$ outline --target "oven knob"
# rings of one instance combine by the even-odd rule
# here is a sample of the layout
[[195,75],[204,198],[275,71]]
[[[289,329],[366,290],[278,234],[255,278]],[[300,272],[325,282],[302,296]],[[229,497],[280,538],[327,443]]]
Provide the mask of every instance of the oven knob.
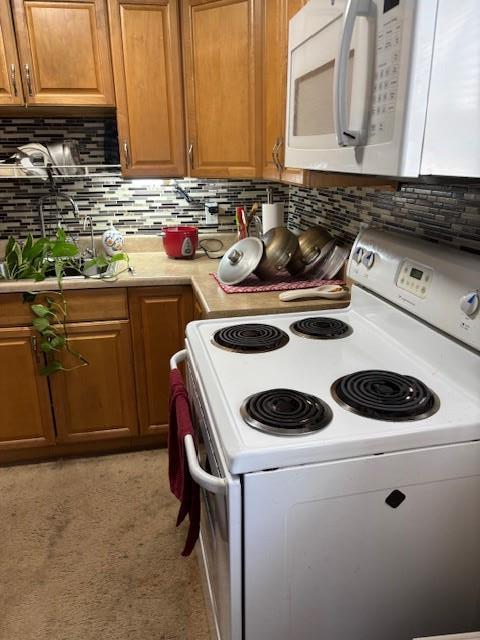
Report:
[[364,249],[361,247],[357,247],[353,255],[353,260],[359,265],[362,260],[362,258],[364,254]]
[[362,261],[364,265],[367,269],[371,269],[374,263],[375,259],[375,253],[372,251],[367,251],[364,256],[363,255]]
[[471,292],[461,298],[461,308],[464,313],[468,316],[473,316],[477,311],[479,307],[479,296],[478,292]]

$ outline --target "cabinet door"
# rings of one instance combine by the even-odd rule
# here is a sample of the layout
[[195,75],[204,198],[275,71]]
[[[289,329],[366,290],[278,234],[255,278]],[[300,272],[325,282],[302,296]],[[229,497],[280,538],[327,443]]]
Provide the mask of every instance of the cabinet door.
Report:
[[120,145],[123,152],[122,163],[123,174],[130,177],[167,176],[185,176],[185,163],[184,121],[178,5],[178,0],[109,0],[109,11]]
[[14,105],[23,104],[23,95],[19,73],[19,62],[18,58],[11,14],[9,5],[6,1],[0,4],[0,105]]
[[194,176],[241,177],[249,178],[261,175],[261,31],[261,2],[257,0],[183,0],[184,65],[186,92],[189,163],[190,174]]
[[114,97],[105,0],[79,0],[73,1],[45,0],[13,0],[15,23],[23,72],[24,88],[28,103],[33,105],[86,106],[114,106]]
[[168,423],[169,367],[169,361],[172,355],[184,346],[185,325],[193,319],[193,299],[191,287],[160,287],[137,288],[129,290],[133,341],[140,430],[144,434],[166,432]]
[[37,339],[33,331],[27,327],[16,329],[0,329],[0,450],[42,446],[52,444],[55,438],[51,413],[49,392],[47,379],[39,375],[40,359],[41,357],[37,347]]
[[285,109],[285,88],[286,36],[284,28],[285,0],[265,0],[264,5],[263,28],[263,157],[263,177],[267,179],[280,179],[281,171],[278,159],[278,153],[284,133]]
[[203,307],[201,305],[198,299],[195,296],[194,301],[193,318],[195,321],[198,320],[202,320],[204,315]]
[[264,4],[263,27],[263,154],[263,177],[267,179],[281,179],[287,181],[302,182],[304,171],[287,169],[283,166],[284,158],[284,147],[287,89],[288,23],[295,13],[304,5],[306,0],[265,0]]
[[[135,392],[130,327],[129,321],[111,321],[113,322],[83,323],[70,325],[68,329],[71,347],[87,359],[90,365],[63,372],[55,373],[50,379],[58,442],[80,442],[132,436],[137,433],[137,424],[135,404]],[[77,365],[78,361],[68,356],[64,356],[64,366],[69,367]]]
[[281,140],[277,150],[278,161],[281,168],[281,177],[283,181],[300,184],[304,184],[307,178],[307,172],[301,169],[295,169],[284,167],[286,119],[287,81],[288,59],[288,44],[289,22],[292,17],[306,4],[307,0],[283,0],[284,4],[283,29],[283,36],[281,39],[284,47],[283,56],[283,71],[282,75],[283,89],[283,96],[282,103],[283,107],[282,118],[282,129]]

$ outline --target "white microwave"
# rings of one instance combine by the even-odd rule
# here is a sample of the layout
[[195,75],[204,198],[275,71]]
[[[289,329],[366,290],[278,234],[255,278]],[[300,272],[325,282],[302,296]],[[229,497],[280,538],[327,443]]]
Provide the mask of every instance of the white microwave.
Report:
[[285,165],[293,168],[402,177],[433,175],[480,177],[480,0],[311,0],[290,20],[289,33]]

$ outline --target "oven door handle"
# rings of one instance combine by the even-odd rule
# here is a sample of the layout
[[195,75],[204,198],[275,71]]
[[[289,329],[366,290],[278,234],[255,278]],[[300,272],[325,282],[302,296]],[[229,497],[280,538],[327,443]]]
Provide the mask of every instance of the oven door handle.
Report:
[[[209,474],[203,469],[199,463],[194,441],[191,435],[186,435],[184,439],[184,443],[187,459],[190,474],[193,480],[201,487],[207,491],[217,494],[226,494],[227,490],[227,480]],[[185,361],[187,356],[187,351],[184,349],[174,354],[170,361],[170,369],[178,369],[178,365]]]
[[356,19],[360,17],[372,18],[375,8],[370,0],[349,0],[344,15],[344,20],[338,56],[335,63],[334,76],[334,113],[335,129],[338,145],[343,147],[360,145],[364,143],[364,131],[349,130],[348,108],[347,101],[348,95],[347,91],[348,79],[348,63],[352,38]]
[[170,370],[177,369],[179,365],[180,364],[185,361],[187,356],[187,352],[186,349],[183,349],[174,354],[170,360]]
[[186,435],[184,441],[184,442],[189,470],[191,476],[199,486],[209,492],[216,494],[221,494],[225,495],[227,491],[227,480],[209,474],[201,467],[199,463],[195,446],[193,439],[191,435]]

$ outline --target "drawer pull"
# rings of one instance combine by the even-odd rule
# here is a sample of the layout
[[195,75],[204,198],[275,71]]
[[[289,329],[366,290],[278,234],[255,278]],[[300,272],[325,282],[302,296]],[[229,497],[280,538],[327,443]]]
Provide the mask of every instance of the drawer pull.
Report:
[[38,341],[36,336],[31,336],[31,346],[34,357],[37,364],[39,365],[41,364],[40,359],[40,355],[38,347]]

